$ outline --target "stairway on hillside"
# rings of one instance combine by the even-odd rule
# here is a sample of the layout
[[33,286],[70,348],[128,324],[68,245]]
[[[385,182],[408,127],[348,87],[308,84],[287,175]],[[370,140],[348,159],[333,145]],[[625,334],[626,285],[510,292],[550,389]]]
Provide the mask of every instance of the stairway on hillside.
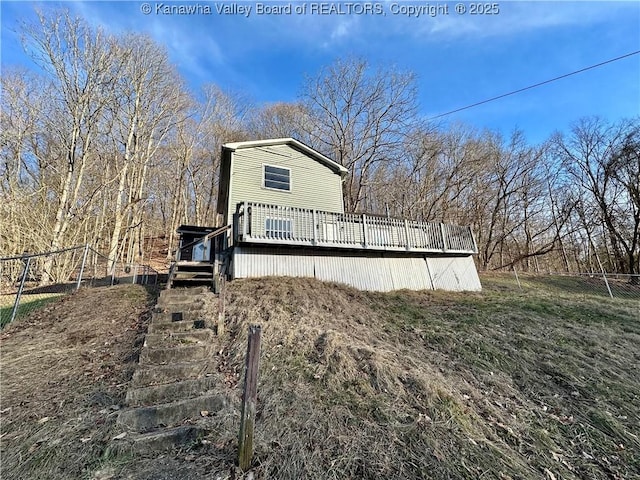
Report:
[[202,285],[213,288],[215,285],[215,265],[209,262],[179,261],[174,264],[170,275],[168,288],[183,287],[190,287]]
[[216,369],[215,356],[218,343],[214,328],[217,317],[217,296],[205,287],[164,289],[152,314],[152,318],[139,359],[139,364],[133,376],[126,398],[127,408],[122,410],[118,418],[118,424],[127,434],[118,440],[118,447],[127,446],[137,453],[147,453],[167,450],[175,446],[192,442],[207,430],[207,416],[219,411],[228,404],[228,399],[212,391],[214,386],[221,383],[220,376]]

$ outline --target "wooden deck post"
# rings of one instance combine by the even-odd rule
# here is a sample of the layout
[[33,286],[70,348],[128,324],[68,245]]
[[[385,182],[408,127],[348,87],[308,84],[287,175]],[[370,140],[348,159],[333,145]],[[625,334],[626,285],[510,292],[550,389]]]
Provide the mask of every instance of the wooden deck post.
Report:
[[242,401],[242,406],[241,423],[239,435],[239,446],[238,463],[241,470],[245,471],[249,469],[251,465],[253,454],[253,440],[255,419],[257,398],[257,384],[260,352],[261,330],[261,326],[257,325],[250,325],[249,331],[246,360],[245,377]]
[[246,201],[244,202],[243,203],[243,230],[242,228],[243,234],[243,241],[245,238],[249,230],[248,228],[249,216],[248,206]]
[[406,218],[404,221],[404,225],[406,244],[406,248],[407,250],[411,250],[411,244],[409,234],[409,230],[408,221]]
[[368,234],[366,220],[366,215],[364,214],[362,214],[363,230],[363,237],[364,247],[366,248],[368,245]]
[[448,248],[445,231],[445,225],[442,223],[440,223],[440,229],[442,240],[443,249],[445,252]]
[[317,219],[317,214],[316,209],[312,210],[313,234],[313,245],[317,245],[318,241],[318,229],[319,227]]

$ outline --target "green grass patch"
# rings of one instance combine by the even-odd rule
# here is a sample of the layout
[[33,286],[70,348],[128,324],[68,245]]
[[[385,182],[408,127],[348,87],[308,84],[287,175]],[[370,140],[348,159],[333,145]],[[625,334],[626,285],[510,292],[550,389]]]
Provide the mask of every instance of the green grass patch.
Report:
[[[29,295],[22,295],[20,301],[14,320],[30,313],[58,299],[65,294],[62,293],[51,293],[47,294],[38,294],[36,299]],[[2,328],[10,322],[14,306],[15,296],[3,296],[2,306],[0,306],[0,328]],[[5,297],[11,297],[11,301],[10,301]]]

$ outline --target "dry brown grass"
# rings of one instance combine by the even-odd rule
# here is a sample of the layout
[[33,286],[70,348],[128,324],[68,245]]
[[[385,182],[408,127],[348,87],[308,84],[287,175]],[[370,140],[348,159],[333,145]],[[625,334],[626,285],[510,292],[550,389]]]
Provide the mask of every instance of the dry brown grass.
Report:
[[[75,335],[64,319],[74,309],[75,294],[55,307],[49,305],[45,329],[36,322],[12,326],[3,342],[2,365],[18,362],[32,383],[21,392],[20,377],[2,378],[4,412],[5,385],[12,385],[12,411],[3,413],[3,465],[7,458],[13,471],[30,474],[7,478],[45,478],[44,472],[62,473],[48,478],[84,478],[104,462],[115,479],[225,479],[242,477],[234,467],[239,423],[239,402],[248,324],[262,324],[263,330],[253,475],[261,479],[401,478],[466,479],[629,479],[640,478],[640,378],[637,367],[640,360],[639,303],[562,290],[562,286],[528,284],[526,293],[501,279],[485,278],[483,293],[412,292],[370,293],[307,279],[273,278],[228,283],[227,332],[221,339],[217,361],[226,381],[219,388],[235,394],[236,402],[227,410],[210,418],[212,433],[189,449],[156,458],[101,458],[111,432],[110,402],[119,403],[132,365],[124,360],[124,351],[132,352],[140,304],[110,298],[89,311],[107,312],[101,318],[120,319],[113,326],[89,327],[74,344]],[[97,382],[72,374],[72,364],[88,370],[90,379],[108,365],[112,372]],[[98,406],[87,400],[93,392],[104,392],[111,399]],[[39,401],[21,407],[18,400],[28,393]],[[34,340],[41,329],[51,345]],[[88,354],[93,348],[102,353],[93,362]],[[121,334],[122,342],[102,345]],[[71,448],[90,437],[83,449]],[[11,356],[6,358],[4,346],[11,345]],[[45,395],[36,389],[55,389]]]
[[1,395],[0,399],[2,479],[70,479],[87,477],[103,460],[103,455],[112,435],[115,418],[137,359],[136,354],[142,339],[141,334],[145,325],[150,294],[141,286],[118,286],[82,290],[45,306],[31,315],[18,320],[5,329],[0,336],[0,357]]
[[[281,278],[239,281],[229,284],[229,342],[225,351],[227,368],[240,379],[248,323],[263,324],[263,346],[260,375],[255,472],[261,478],[293,479],[298,478],[634,478],[640,475],[640,443],[638,436],[640,404],[637,366],[640,355],[640,323],[635,318],[637,305],[628,302],[566,297],[553,292],[505,293],[490,283],[484,293],[408,292],[373,294],[306,279]],[[222,433],[214,440],[228,451],[238,428],[226,419]]]

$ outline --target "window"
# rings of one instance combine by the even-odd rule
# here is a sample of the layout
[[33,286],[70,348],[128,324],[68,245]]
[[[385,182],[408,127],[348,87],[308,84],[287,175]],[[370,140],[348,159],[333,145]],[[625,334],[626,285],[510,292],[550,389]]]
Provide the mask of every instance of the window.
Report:
[[290,177],[290,170],[286,168],[277,167],[269,165],[264,165],[264,187],[278,190],[289,191],[291,190]]
[[266,219],[265,232],[267,238],[284,239],[290,239],[293,237],[292,224],[292,219],[268,218]]

